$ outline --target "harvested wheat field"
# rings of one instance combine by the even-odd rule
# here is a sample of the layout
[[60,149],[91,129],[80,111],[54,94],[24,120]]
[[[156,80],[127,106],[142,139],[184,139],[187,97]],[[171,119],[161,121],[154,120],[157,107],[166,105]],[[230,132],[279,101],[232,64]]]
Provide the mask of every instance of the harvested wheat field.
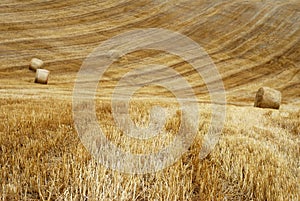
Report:
[[[139,201],[154,200],[288,200],[296,201],[300,199],[300,32],[300,3],[296,0],[279,1],[267,0],[245,1],[241,0],[225,1],[190,0],[134,1],[129,0],[95,1],[74,0],[70,1],[1,0],[0,8],[0,200],[135,200]],[[126,74],[134,78],[124,81],[117,95],[128,95],[129,87],[136,87],[134,80],[141,80],[145,77],[129,73],[145,65],[158,64],[166,66],[179,75],[160,80],[181,92],[186,92],[185,87],[175,82],[178,76],[187,81],[196,97],[200,121],[187,126],[187,133],[197,126],[197,132],[188,150],[171,165],[159,171],[142,174],[131,174],[107,168],[97,160],[93,156],[83,144],[74,121],[74,103],[73,91],[78,73],[88,56],[103,42],[122,33],[147,28],[166,29],[186,36],[201,46],[211,58],[223,82],[227,101],[213,101],[207,83],[188,62],[179,56],[161,50],[145,49],[123,54],[117,51],[111,51],[107,54],[114,60],[103,74],[96,88],[94,101],[97,120],[107,139],[125,152],[137,155],[155,153],[172,143],[180,129],[184,114],[173,92],[152,82],[134,92],[128,106],[131,121],[137,126],[144,127],[151,124],[152,113],[161,111],[160,106],[166,109],[166,121],[162,123],[164,135],[156,135],[149,139],[139,139],[128,136],[118,126],[114,119],[114,110],[111,106],[115,88]],[[214,117],[212,108],[216,106],[225,108],[224,126],[214,149],[202,158],[198,156],[206,146],[204,140]],[[280,110],[254,107],[255,94],[260,87],[269,87],[282,92]],[[35,72],[28,70],[32,57],[43,60],[43,68],[51,72],[46,84],[35,83]],[[168,71],[151,68],[145,73],[157,78]],[[89,107],[83,104],[75,110],[81,112]],[[124,104],[121,98],[116,101],[117,106]],[[161,115],[157,115],[154,123],[160,122]],[[87,85],[92,80],[86,79]],[[133,38],[132,42],[140,43]],[[216,82],[213,76],[211,83]]]

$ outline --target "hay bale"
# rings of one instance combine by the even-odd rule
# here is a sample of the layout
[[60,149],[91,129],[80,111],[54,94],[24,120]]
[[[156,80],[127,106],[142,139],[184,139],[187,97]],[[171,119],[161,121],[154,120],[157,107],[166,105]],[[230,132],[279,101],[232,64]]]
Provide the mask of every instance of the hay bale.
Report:
[[44,62],[41,60],[37,58],[33,58],[31,61],[29,68],[30,70],[35,71],[38,69],[39,69],[43,66]]
[[121,53],[117,50],[111,49],[113,50],[109,50],[108,53],[109,58],[114,62],[118,60],[121,56]]
[[255,99],[254,107],[266,108],[279,109],[281,101],[281,92],[277,90],[267,87],[262,87],[257,91]]
[[48,77],[50,72],[48,70],[42,69],[37,69],[36,72],[35,83],[46,84],[48,83]]

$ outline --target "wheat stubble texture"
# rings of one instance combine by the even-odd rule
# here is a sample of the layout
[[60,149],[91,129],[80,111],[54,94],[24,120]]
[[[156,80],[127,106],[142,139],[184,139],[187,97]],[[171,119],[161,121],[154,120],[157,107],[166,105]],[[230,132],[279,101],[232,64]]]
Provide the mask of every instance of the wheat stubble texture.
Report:
[[[0,2],[0,178],[0,200],[7,200],[268,200],[299,200],[299,185],[300,75],[299,61],[300,55],[300,6],[298,1],[244,1],[240,0],[226,1],[194,1],[188,0],[172,1],[84,1],[80,0],[66,1],[23,1],[5,0]],[[155,86],[149,86],[138,91],[130,106],[131,118],[137,124],[148,124],[150,106],[159,104],[170,108],[174,111],[166,122],[165,129],[169,134],[163,140],[153,139],[149,142],[132,141],[117,129],[113,121],[108,99],[121,76],[140,65],[157,63],[165,65],[177,71],[190,83],[199,99],[201,118],[199,133],[189,151],[173,165],[157,173],[142,175],[128,175],[105,169],[94,160],[80,142],[74,127],[72,113],[72,92],[77,73],[86,57],[102,42],[121,33],[138,28],[165,28],[186,35],[201,45],[208,53],[218,69],[223,80],[227,96],[226,120],[221,139],[212,153],[200,162],[198,155],[201,148],[202,138],[208,130],[211,116],[209,93],[201,76],[197,75],[190,65],[177,56],[155,50],[142,50],[125,55],[113,63],[105,73],[97,89],[96,111],[98,119],[108,138],[122,149],[139,153],[146,152],[141,147],[147,147],[150,152],[167,145],[177,132],[180,122],[180,112],[174,96],[165,89]],[[264,86],[271,87],[283,93],[280,110],[252,108],[257,89]],[[44,64],[51,73],[51,81],[46,85],[34,84],[34,73],[28,70],[31,59],[36,57],[43,60]],[[125,146],[129,141],[132,146]],[[146,100],[140,101],[140,96]]]

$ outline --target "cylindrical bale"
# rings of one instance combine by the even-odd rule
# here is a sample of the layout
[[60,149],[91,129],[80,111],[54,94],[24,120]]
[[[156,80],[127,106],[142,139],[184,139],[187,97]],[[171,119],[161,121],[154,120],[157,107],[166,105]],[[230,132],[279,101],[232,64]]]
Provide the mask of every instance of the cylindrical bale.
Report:
[[48,77],[50,72],[48,70],[42,69],[37,69],[36,72],[35,83],[46,84],[48,83]]
[[281,92],[277,90],[267,87],[262,87],[257,91],[255,99],[254,107],[266,108],[279,109],[281,102]]
[[44,63],[43,61],[37,58],[33,58],[31,61],[29,68],[30,70],[35,71],[38,69],[42,68],[42,67]]
[[121,53],[119,51],[112,49],[113,50],[109,50],[108,53],[109,58],[114,62],[118,60],[121,56]]

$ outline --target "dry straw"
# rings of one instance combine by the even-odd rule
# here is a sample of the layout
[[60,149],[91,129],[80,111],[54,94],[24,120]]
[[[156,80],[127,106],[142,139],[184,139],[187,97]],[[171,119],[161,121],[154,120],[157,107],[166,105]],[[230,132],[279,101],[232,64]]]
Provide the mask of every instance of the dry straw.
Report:
[[42,68],[42,67],[44,63],[43,61],[37,58],[33,58],[31,61],[29,68],[30,70],[35,71],[38,69]]
[[46,84],[48,83],[48,77],[50,72],[48,70],[42,69],[37,69],[36,73],[35,82],[35,83]]

